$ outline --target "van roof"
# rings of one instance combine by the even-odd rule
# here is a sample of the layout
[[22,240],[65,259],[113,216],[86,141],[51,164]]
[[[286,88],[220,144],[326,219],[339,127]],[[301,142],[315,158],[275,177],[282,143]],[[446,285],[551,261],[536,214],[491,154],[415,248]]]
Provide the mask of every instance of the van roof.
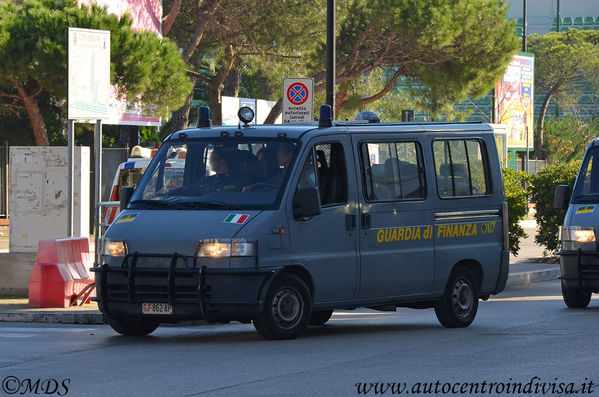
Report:
[[284,137],[297,139],[309,132],[311,136],[332,134],[342,132],[365,133],[407,133],[414,132],[418,133],[429,132],[433,133],[452,132],[492,132],[493,128],[485,123],[413,123],[409,122],[393,123],[366,123],[358,121],[335,121],[332,127],[318,127],[318,123],[295,124],[283,125],[279,124],[269,125],[250,125],[239,128],[234,126],[215,126],[207,128],[195,128],[177,131],[171,135],[168,139],[219,137],[224,133],[234,138],[236,132],[242,131],[244,137],[254,137],[279,138]]

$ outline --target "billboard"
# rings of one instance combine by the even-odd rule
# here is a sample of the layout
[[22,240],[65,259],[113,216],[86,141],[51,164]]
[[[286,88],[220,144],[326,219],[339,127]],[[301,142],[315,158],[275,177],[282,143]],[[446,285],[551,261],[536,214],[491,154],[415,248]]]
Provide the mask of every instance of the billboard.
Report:
[[507,147],[526,150],[527,146],[532,151],[534,132],[533,128],[534,106],[534,55],[526,53],[521,53],[514,56],[501,80],[496,83],[494,100],[495,106],[495,123],[506,125]]
[[[137,30],[145,30],[153,32],[161,38],[162,0],[147,0],[143,1],[135,0],[79,0],[77,4],[84,5],[88,5],[94,3],[102,7],[106,7],[108,12],[121,16],[127,11],[132,19],[132,27]],[[140,104],[136,101],[128,102],[117,97],[115,88],[111,88],[109,104],[108,117],[103,120],[103,124],[161,126],[161,118],[142,113]]]
[[[222,126],[235,126],[239,124],[239,119],[237,114],[240,107],[247,106],[253,109],[255,113],[254,121],[250,124],[263,124],[266,118],[276,103],[276,101],[272,101],[252,98],[242,98],[226,96],[222,96],[221,99]],[[274,124],[281,124],[281,117],[280,114]]]
[[75,28],[68,27],[68,34],[68,118],[76,120],[95,120],[108,118],[109,112],[110,86],[110,31]]

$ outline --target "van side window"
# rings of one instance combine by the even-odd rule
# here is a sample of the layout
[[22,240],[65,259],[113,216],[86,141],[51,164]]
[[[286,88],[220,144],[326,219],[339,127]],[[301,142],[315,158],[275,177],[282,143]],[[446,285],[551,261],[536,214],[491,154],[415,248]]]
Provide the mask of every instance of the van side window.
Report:
[[319,144],[315,146],[316,162],[317,160],[318,183],[321,199],[321,206],[326,206],[343,204],[347,202],[348,194],[348,187],[346,163],[343,145],[340,143],[328,143],[324,144]]
[[317,184],[314,161],[314,153],[312,150],[306,159],[302,169],[298,183],[297,190],[309,188],[317,187]]
[[369,201],[381,201],[422,199],[426,197],[426,186],[421,147],[418,142],[413,141],[409,142],[388,142],[366,143],[361,145],[365,197]]
[[483,153],[482,144],[480,140],[476,139],[460,139],[458,140],[435,140],[433,146],[438,193],[441,198],[488,195],[490,193],[487,170],[487,160]]

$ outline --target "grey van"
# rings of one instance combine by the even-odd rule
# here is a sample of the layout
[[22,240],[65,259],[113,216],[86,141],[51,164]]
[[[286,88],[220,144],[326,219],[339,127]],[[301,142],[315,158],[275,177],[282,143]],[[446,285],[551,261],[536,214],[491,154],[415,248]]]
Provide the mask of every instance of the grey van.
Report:
[[[199,127],[175,132],[165,140],[133,193],[123,192],[124,209],[102,239],[100,261],[96,264],[97,302],[114,330],[124,335],[144,335],[153,332],[160,324],[191,320],[252,322],[262,336],[269,339],[288,339],[297,337],[309,325],[321,325],[328,321],[335,309],[367,308],[392,311],[397,307],[434,308],[440,323],[447,327],[467,327],[475,318],[479,301],[504,290],[508,273],[508,245],[507,212],[499,157],[492,128],[481,123],[443,124],[336,122],[327,117],[331,108],[321,108],[321,121],[313,125],[248,125],[249,108],[239,112],[243,122],[237,127],[211,127],[205,109],[200,114]],[[165,175],[172,163],[169,154],[186,149],[177,184],[165,184]]]
[[567,210],[560,236],[561,246],[558,252],[560,259],[562,296],[567,306],[573,308],[586,308],[590,302],[592,293],[599,293],[599,258],[596,232],[599,225],[599,139],[595,138],[587,146],[582,163],[571,193],[569,185],[557,185],[555,193],[555,207]]

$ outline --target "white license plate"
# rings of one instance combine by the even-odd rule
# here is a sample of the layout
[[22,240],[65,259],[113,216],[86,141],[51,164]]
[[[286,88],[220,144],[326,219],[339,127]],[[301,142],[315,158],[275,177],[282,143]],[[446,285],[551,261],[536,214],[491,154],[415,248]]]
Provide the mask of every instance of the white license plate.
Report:
[[173,313],[171,304],[163,303],[142,303],[142,313],[145,314],[159,314],[170,315]]

